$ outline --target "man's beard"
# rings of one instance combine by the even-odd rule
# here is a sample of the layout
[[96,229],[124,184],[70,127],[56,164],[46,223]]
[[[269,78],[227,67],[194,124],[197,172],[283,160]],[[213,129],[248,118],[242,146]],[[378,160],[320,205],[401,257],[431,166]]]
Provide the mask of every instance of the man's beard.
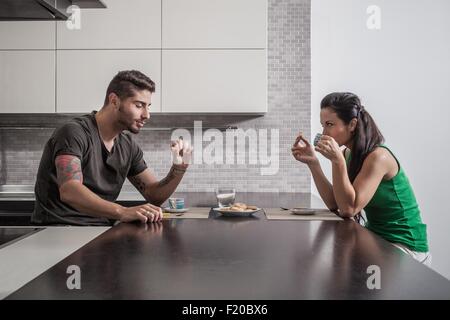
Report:
[[126,113],[124,113],[122,106],[121,104],[118,109],[121,115],[124,115],[123,120],[120,116],[118,121],[119,125],[124,129],[122,130],[127,130],[132,133],[134,134],[138,134],[139,132],[139,128],[134,128],[133,125],[135,122],[135,120],[131,120],[133,121],[130,123],[125,120],[126,118]]

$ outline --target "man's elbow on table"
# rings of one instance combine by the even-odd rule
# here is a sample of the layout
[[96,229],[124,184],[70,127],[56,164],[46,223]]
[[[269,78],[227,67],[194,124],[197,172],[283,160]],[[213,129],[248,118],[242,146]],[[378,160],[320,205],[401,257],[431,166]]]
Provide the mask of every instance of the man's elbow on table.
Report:
[[145,197],[146,201],[149,203],[159,207],[170,197],[164,198],[166,197],[162,197],[157,194],[154,193],[156,192],[152,192],[150,196],[148,193]]

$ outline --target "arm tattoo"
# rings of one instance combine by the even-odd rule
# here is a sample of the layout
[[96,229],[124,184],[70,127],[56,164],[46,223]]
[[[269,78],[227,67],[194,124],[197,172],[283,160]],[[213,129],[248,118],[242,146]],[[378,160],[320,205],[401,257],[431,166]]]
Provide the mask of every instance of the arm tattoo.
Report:
[[78,157],[70,155],[61,155],[57,156],[55,161],[57,177],[57,182],[59,187],[63,185],[66,182],[70,180],[74,180],[78,181],[83,182],[83,178],[80,159]]
[[146,187],[146,186],[145,182],[138,177],[136,176],[129,178],[130,182],[135,186],[142,195],[144,195]]
[[162,187],[168,184],[177,177],[181,175],[181,176],[185,173],[186,169],[183,169],[172,166],[167,176],[158,183],[158,187]]

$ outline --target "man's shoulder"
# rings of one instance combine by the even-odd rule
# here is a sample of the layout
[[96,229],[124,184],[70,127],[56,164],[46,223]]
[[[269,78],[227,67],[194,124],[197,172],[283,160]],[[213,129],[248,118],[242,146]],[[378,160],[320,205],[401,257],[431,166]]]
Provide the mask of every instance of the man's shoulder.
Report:
[[92,113],[90,114],[81,115],[70,120],[67,124],[77,125],[78,126],[85,129],[92,130],[96,127],[95,120],[95,119]]
[[69,138],[77,138],[85,140],[91,134],[92,128],[91,124],[89,123],[90,119],[86,116],[80,116],[72,119],[62,125],[56,129],[53,135],[53,139],[64,138],[62,139]]
[[80,131],[78,132],[90,130],[92,129],[92,121],[91,117],[89,114],[85,115],[84,115],[73,118],[68,121],[58,128],[58,130],[69,130]]

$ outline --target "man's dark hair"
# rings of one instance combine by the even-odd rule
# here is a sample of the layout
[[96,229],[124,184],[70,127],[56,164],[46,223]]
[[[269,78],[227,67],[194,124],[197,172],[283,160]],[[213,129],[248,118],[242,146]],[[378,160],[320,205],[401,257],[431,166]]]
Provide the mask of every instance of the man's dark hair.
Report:
[[125,99],[134,96],[134,92],[142,90],[148,90],[152,93],[155,92],[155,83],[148,77],[141,72],[136,70],[127,70],[125,71],[120,71],[111,81],[107,89],[104,104],[106,106],[109,102],[109,94],[113,92],[121,99]]

